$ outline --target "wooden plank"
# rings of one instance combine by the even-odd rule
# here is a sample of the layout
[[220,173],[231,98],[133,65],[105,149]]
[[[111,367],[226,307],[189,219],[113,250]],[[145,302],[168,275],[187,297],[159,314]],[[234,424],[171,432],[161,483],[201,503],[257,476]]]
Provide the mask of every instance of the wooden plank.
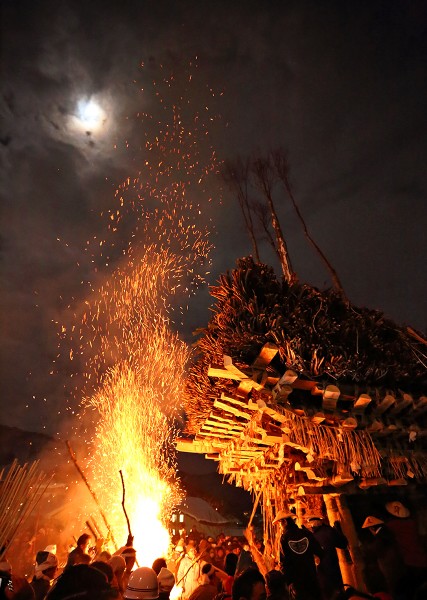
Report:
[[[221,394],[221,401],[225,401],[237,406],[237,407],[245,409],[250,409],[249,403],[247,401],[241,400],[235,397],[226,395],[223,391]],[[259,408],[255,407],[257,408],[251,408],[251,410],[256,410]],[[252,402],[251,405],[253,404]]]
[[390,414],[394,415],[398,414],[411,405],[413,405],[413,399],[411,395],[406,393],[405,393],[400,397],[402,398],[397,399],[396,403],[390,411]]
[[214,402],[214,406],[215,408],[219,408],[225,411],[241,417],[247,420],[251,420],[252,416],[238,409],[231,405],[220,400],[216,399]]
[[201,429],[210,427],[211,428],[217,428],[221,429],[228,430],[228,431],[233,428],[233,424],[231,423],[221,423],[207,419],[203,425],[202,425]]
[[389,394],[387,394],[381,401],[377,406],[375,410],[375,413],[380,415],[382,414],[395,403],[396,399],[395,397]]
[[224,440],[229,439],[229,440],[233,439],[233,435],[227,434],[222,434],[219,437],[217,433],[205,432],[200,432],[195,437],[196,441],[203,440],[210,437],[218,438],[222,440]]
[[368,394],[361,393],[357,399],[354,403],[353,408],[354,412],[359,413],[363,413],[367,406],[371,403],[372,399]]
[[300,450],[305,453],[308,454],[310,451],[311,450],[307,447],[302,446],[296,443],[291,442],[290,440],[287,440],[284,442],[286,446]]
[[252,389],[260,390],[264,387],[255,381],[249,376],[237,368],[233,363],[231,357],[224,355],[224,366],[226,370],[235,375],[240,377],[237,378],[242,382],[239,387],[247,388],[249,385],[251,390]]
[[[178,451],[184,452],[197,453],[214,452],[219,451],[221,447],[221,443],[214,443],[210,440],[201,442],[196,440],[176,439],[176,447]],[[222,446],[223,447],[227,446],[225,442]]]
[[246,424],[244,425],[235,421],[227,421],[229,422],[218,421],[214,419],[210,419],[208,418],[205,422],[204,426],[205,425],[207,425],[220,428],[228,429],[243,430],[245,429],[247,425]]
[[387,485],[387,481],[383,478],[365,478],[361,480],[359,484],[358,484],[361,489],[367,489],[374,486],[383,485]]
[[397,425],[395,424],[389,424],[380,431],[376,432],[378,437],[383,437],[387,436],[391,434],[395,434],[398,430],[399,429]]
[[219,436],[223,436],[223,434],[228,435],[236,436],[240,436],[241,431],[237,431],[229,429],[222,428],[220,427],[216,427],[208,425],[205,425],[201,428],[199,433],[203,434],[207,432],[217,432]]
[[243,425],[247,425],[246,420],[245,422],[241,419],[233,415],[234,416],[219,411],[214,410],[210,414],[208,418],[215,420],[219,422],[226,422],[234,424]]
[[262,412],[268,415],[272,419],[278,423],[281,424],[288,421],[288,418],[284,415],[270,406],[266,405],[264,401],[260,400],[256,404],[249,401],[248,406],[252,411],[257,409]]
[[227,370],[213,367],[209,367],[208,370],[208,375],[209,377],[213,377],[229,379],[240,381],[241,377],[238,375]]
[[257,358],[252,365],[252,369],[258,369],[262,370],[265,369],[277,354],[279,350],[277,346],[269,342],[267,342],[262,348]]
[[267,372],[266,373],[267,377],[265,382],[264,385],[266,386],[273,387],[278,384],[279,378],[279,377],[272,375]]
[[264,443],[271,444],[273,445],[277,443],[283,443],[283,436],[276,435],[265,432],[262,436],[262,439]]
[[240,381],[239,385],[236,391],[237,394],[243,397],[247,397],[252,391],[255,387],[255,389],[260,389],[262,388],[251,379],[245,379]]
[[[317,388],[317,384],[315,381],[307,380],[296,379],[293,383],[292,381],[292,387],[295,389],[306,390],[311,391],[315,388]],[[321,390],[318,391],[320,392],[315,392],[322,394]]]
[[243,450],[243,449],[237,451],[233,451],[233,456],[236,457],[249,458],[258,457],[262,455],[263,451],[256,447],[252,448],[254,449],[247,449]]
[[224,368],[231,373],[237,375],[239,379],[250,379],[247,374],[242,371],[236,367],[233,363],[232,359],[230,356],[224,355],[223,360],[224,358]]
[[220,455],[217,453],[207,453],[209,454],[205,454],[205,459],[217,461],[221,460],[220,459]]

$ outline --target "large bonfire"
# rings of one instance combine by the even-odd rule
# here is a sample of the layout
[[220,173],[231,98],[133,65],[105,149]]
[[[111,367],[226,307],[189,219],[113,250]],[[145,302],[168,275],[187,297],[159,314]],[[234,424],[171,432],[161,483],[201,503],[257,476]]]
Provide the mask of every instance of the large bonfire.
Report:
[[[98,524],[112,551],[125,543],[129,533],[133,534],[139,564],[151,565],[153,559],[166,553],[170,542],[167,524],[172,510],[182,495],[176,473],[176,455],[173,443],[176,419],[180,416],[184,374],[191,351],[177,333],[178,323],[188,298],[204,279],[211,245],[199,202],[207,192],[207,178],[217,170],[215,153],[207,144],[208,125],[212,119],[199,114],[188,98],[188,89],[183,89],[169,73],[162,81],[153,81],[153,93],[162,105],[163,118],[159,123],[146,114],[139,115],[145,140],[144,156],[138,176],[126,179],[116,192],[116,205],[104,213],[108,226],[105,239],[89,242],[95,264],[106,263],[102,276],[94,275],[101,284],[93,285],[81,311],[80,322],[63,328],[63,335],[72,345],[71,355],[83,360],[85,373],[83,386],[75,391],[84,396],[79,416],[87,432],[86,447],[89,455],[78,458],[104,518]],[[186,81],[189,86],[196,85],[191,66]],[[87,506],[78,512],[82,522],[90,510]],[[176,103],[167,103],[171,96]]]

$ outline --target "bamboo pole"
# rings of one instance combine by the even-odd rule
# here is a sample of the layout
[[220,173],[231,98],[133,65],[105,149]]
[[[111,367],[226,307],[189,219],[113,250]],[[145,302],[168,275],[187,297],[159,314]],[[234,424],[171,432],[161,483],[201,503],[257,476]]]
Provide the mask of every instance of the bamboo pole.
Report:
[[94,538],[95,542],[96,543],[98,539],[98,536],[95,530],[92,526],[90,522],[87,520],[85,521],[86,525]]
[[83,480],[90,493],[98,508],[105,525],[106,525],[110,538],[116,551],[118,547],[113,535],[111,528],[108,522],[99,502],[95,493],[92,489],[88,481],[80,467],[77,462],[76,456],[75,455],[68,440],[67,439],[66,444],[72,460],[76,468]]
[[[353,570],[353,563],[349,549],[344,550],[336,548],[342,577],[344,583],[353,586],[351,587],[356,587],[356,581]],[[342,523],[335,498],[332,494],[324,494],[323,497],[326,508],[329,523],[332,527],[337,520],[340,523],[342,530],[348,541],[349,539],[346,534],[346,530],[348,529],[347,525]]]
[[338,551],[343,578],[344,583],[349,583],[358,590],[366,592],[366,586],[363,574],[363,561],[361,552],[359,539],[354,524],[353,519],[345,498],[344,494],[324,494],[324,499],[328,514],[329,519],[333,518],[337,516],[334,520],[339,520],[344,534],[348,541],[348,548],[352,562],[352,564],[343,565],[341,559],[340,551]]
[[248,529],[251,525],[254,517],[262,494],[262,490],[260,490],[256,496],[253,506],[252,512],[250,518],[248,522]]
[[[44,473],[39,470],[39,461],[34,461],[29,467],[27,462],[22,468],[15,459],[9,469],[2,483],[0,490],[0,541],[1,555],[4,555],[7,548],[13,540],[22,524],[28,517],[35,508],[49,485],[51,478],[46,482],[46,477]],[[3,477],[4,470],[1,471]]]
[[95,520],[92,515],[90,516],[91,526],[95,529],[98,538],[104,538],[104,536]]

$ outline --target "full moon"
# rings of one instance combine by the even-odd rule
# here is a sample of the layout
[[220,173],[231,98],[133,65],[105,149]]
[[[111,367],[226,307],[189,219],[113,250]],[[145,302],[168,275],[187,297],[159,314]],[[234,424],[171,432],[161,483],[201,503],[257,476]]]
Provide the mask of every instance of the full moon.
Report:
[[76,120],[82,129],[92,130],[98,130],[106,120],[106,114],[98,103],[92,99],[81,99],[77,105],[77,109]]
[[116,121],[113,117],[115,105],[114,101],[108,93],[96,95],[83,94],[76,95],[73,100],[73,107],[66,117],[65,129],[59,131],[66,136],[66,139],[74,144],[81,150],[85,152],[90,152],[93,160],[94,155],[101,153],[105,156],[105,152],[112,148],[111,138],[117,126]]

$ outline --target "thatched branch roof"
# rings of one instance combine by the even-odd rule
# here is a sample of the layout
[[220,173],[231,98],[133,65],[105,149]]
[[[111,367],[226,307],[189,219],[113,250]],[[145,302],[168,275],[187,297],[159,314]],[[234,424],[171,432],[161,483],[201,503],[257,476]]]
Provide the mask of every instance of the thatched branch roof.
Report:
[[306,285],[291,285],[278,279],[271,268],[247,258],[239,261],[235,270],[222,276],[211,292],[217,301],[207,328],[203,330],[197,343],[199,355],[188,377],[185,400],[190,438],[178,440],[177,447],[183,451],[201,453],[218,462],[218,469],[232,482],[254,492],[262,491],[270,506],[275,494],[288,494],[324,493],[332,486],[365,488],[374,485],[405,485],[409,481],[425,481],[427,477],[427,404],[425,354],[426,344],[421,333],[397,325],[377,311],[353,306],[333,291],[322,292]]
[[296,284],[291,286],[284,280],[278,279],[271,267],[256,263],[250,257],[239,260],[236,269],[221,276],[218,285],[211,288],[211,294],[216,300],[211,320],[197,342],[199,358],[192,368],[188,380],[185,402],[188,419],[188,431],[194,433],[208,415],[216,396],[230,387],[230,382],[214,380],[207,375],[208,366],[221,364],[224,353],[232,357],[234,363],[244,370],[250,367],[266,343],[274,343],[280,351],[271,366],[280,373],[290,368],[303,378],[357,385],[362,389],[377,387],[393,390],[421,389],[426,380],[426,346],[420,333],[418,339],[407,328],[398,326],[379,311],[351,305],[333,290],[321,291],[308,285]]

